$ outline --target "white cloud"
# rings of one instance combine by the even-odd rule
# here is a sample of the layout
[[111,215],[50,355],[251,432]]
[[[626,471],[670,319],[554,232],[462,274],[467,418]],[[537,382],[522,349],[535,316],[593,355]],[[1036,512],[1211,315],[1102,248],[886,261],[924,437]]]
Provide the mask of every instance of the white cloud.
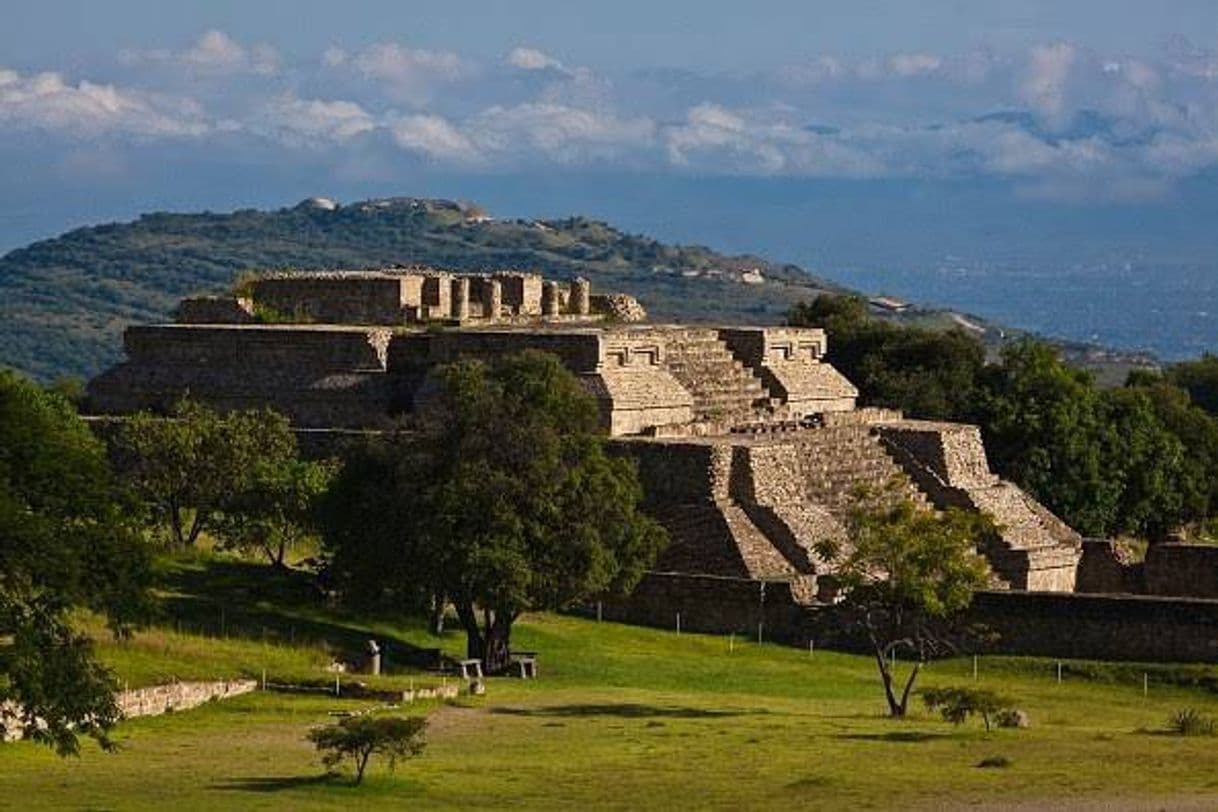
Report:
[[1020,98],[1034,110],[1052,121],[1059,121],[1065,111],[1067,82],[1076,57],[1076,48],[1067,42],[1058,42],[1053,44],[1037,46],[1031,50],[1027,71],[1019,87]]
[[389,129],[395,143],[405,150],[423,155],[429,158],[447,162],[468,163],[479,161],[482,157],[478,149],[468,137],[452,124],[443,118],[435,115],[412,115],[396,118],[390,122]]
[[560,61],[537,49],[526,47],[517,47],[508,54],[506,61],[510,66],[519,70],[528,71],[556,70],[565,72],[565,68]]
[[356,103],[342,100],[301,99],[286,95],[271,101],[249,128],[258,134],[267,136],[291,146],[304,147],[317,147],[345,142],[354,137],[373,130],[378,125],[372,115]]
[[170,65],[190,70],[197,73],[220,75],[243,74],[274,75],[279,71],[280,63],[278,53],[268,44],[242,45],[220,30],[213,29],[203,33],[190,48],[180,51],[160,50],[138,51],[127,51],[120,54],[120,60],[129,65]]
[[523,147],[535,151],[540,158],[565,163],[629,154],[650,144],[655,134],[655,123],[645,117],[625,118],[612,113],[552,103],[529,103],[509,107],[493,106],[476,115],[470,123],[476,139],[486,150],[503,154],[520,154]]
[[81,138],[112,134],[123,134],[145,137],[177,137],[202,135],[210,129],[201,109],[193,101],[84,81],[70,85],[59,73],[42,73],[23,77],[10,69],[0,72],[0,125],[21,129],[34,129]]
[[373,45],[355,54],[338,58],[338,53],[331,53],[331,67],[349,66],[366,78],[383,83],[394,98],[418,106],[426,104],[432,97],[437,86],[471,77],[475,72],[474,66],[453,52],[410,48],[398,43],[382,43]]
[[892,56],[888,61],[889,70],[898,77],[910,77],[931,74],[939,70],[943,65],[943,59],[937,55],[926,53],[903,53]]
[[680,167],[750,174],[837,177],[868,177],[885,174],[883,162],[879,156],[853,145],[846,139],[809,130],[788,120],[789,113],[785,111],[779,116],[763,111],[732,111],[718,105],[704,103],[688,110],[684,123],[665,128],[664,138],[669,162]]

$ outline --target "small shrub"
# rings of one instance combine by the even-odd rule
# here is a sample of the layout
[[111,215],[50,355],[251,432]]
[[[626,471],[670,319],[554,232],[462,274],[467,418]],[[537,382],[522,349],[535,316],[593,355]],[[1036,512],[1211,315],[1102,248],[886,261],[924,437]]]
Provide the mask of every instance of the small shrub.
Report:
[[310,731],[308,738],[322,754],[322,762],[331,771],[348,758],[352,760],[355,770],[354,784],[360,784],[370,758],[374,755],[386,757],[391,772],[396,765],[397,760],[410,758],[421,753],[425,747],[424,732],[428,723],[425,717],[377,717],[366,715],[346,718],[335,724]]
[[1213,736],[1218,728],[1218,723],[1213,717],[1203,714],[1191,707],[1175,711],[1168,719],[1168,730],[1172,735],[1189,736]]
[[991,730],[993,721],[1000,715],[1011,712],[1012,701],[987,690],[964,687],[949,687],[925,689],[922,693],[925,704],[929,710],[938,710],[944,719],[958,725],[963,723],[972,714],[980,715],[987,731]]
[[1012,763],[1010,759],[1004,756],[999,755],[985,758],[976,765],[979,768],[1008,768]]

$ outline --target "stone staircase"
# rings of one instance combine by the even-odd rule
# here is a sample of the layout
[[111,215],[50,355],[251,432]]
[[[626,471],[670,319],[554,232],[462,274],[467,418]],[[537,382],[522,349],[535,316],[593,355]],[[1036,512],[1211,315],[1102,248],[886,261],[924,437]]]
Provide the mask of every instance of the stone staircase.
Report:
[[808,431],[801,436],[801,464],[805,490],[809,501],[823,505],[833,515],[844,517],[852,507],[860,490],[877,494],[884,493],[884,501],[907,498],[923,509],[932,509],[931,503],[901,467],[886,452],[879,438],[865,425],[836,426]]
[[1072,574],[1080,554],[1080,543],[1072,530],[1027,494],[1011,483],[1000,482],[991,487],[971,489],[968,496],[976,508],[990,515],[999,528],[999,538],[982,551],[999,577],[1006,582],[1027,589],[1070,589],[1073,585]]
[[754,421],[761,410],[771,407],[770,395],[760,380],[743,364],[735,358],[725,343],[720,340],[716,332],[710,329],[687,329],[674,333],[669,342],[664,364],[674,377],[690,392],[694,399],[693,412],[696,421],[730,424]]
[[766,579],[800,576],[801,572],[786,558],[753,522],[747,512],[739,505],[729,500],[718,500],[713,502],[664,507],[654,512],[654,516],[669,534],[670,542],[657,563],[656,570]]

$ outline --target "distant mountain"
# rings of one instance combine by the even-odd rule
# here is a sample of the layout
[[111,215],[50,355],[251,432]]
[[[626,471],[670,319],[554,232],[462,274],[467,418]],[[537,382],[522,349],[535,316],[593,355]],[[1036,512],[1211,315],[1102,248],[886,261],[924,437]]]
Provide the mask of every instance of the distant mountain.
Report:
[[193,293],[225,291],[238,273],[246,270],[386,267],[395,264],[425,264],[464,270],[534,269],[556,277],[586,276],[596,289],[632,293],[644,303],[653,318],[694,321],[777,323],[794,302],[839,287],[789,264],[776,264],[754,256],[727,256],[701,246],[668,245],[644,236],[626,234],[605,223],[580,217],[557,220],[496,220],[474,205],[433,199],[393,198],[341,205],[315,198],[277,211],[242,210],[224,214],[147,214],[132,222],[84,228],[13,251],[0,258],[0,362],[45,380],[63,375],[92,376],[121,356],[121,331],[127,324],[165,319],[179,298]]

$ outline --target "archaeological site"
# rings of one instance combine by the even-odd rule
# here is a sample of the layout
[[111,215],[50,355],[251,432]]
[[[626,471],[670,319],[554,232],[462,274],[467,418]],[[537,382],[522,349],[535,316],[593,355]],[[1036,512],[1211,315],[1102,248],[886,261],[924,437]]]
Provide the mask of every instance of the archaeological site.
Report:
[[[1189,613],[1187,643],[1165,639],[1166,610],[1140,600],[1072,594],[1078,581],[1094,582],[1095,572],[1079,576],[1084,539],[1022,490],[992,473],[976,426],[907,419],[895,412],[857,406],[857,389],[825,360],[828,337],[822,329],[652,324],[633,297],[593,293],[584,279],[559,283],[531,273],[460,274],[422,268],[273,274],[254,279],[243,296],[190,298],[180,303],[175,323],[129,327],[123,340],[127,359],[89,383],[90,404],[100,414],[119,415],[142,409],[165,409],[186,393],[220,408],[270,407],[289,415],[307,447],[327,448],[354,432],[384,430],[407,416],[426,393],[429,370],[462,356],[485,357],[527,349],[552,352],[577,376],[598,404],[601,424],[615,451],[637,459],[650,513],[666,527],[672,542],[630,599],[596,608],[609,617],[667,627],[680,614],[691,631],[742,631],[803,644],[813,635],[831,639],[822,609],[835,603],[833,563],[817,558],[817,541],[843,535],[843,518],[858,487],[895,487],[927,510],[961,507],[990,514],[1000,535],[981,549],[993,572],[993,587],[975,602],[980,617],[1007,632],[1007,650],[1050,654],[1110,647],[1119,627],[1125,648],[1106,655],[1155,655],[1165,645],[1180,660],[1208,656],[1217,642],[1218,612]],[[1088,556],[1119,582],[1122,570],[1097,548]]]

